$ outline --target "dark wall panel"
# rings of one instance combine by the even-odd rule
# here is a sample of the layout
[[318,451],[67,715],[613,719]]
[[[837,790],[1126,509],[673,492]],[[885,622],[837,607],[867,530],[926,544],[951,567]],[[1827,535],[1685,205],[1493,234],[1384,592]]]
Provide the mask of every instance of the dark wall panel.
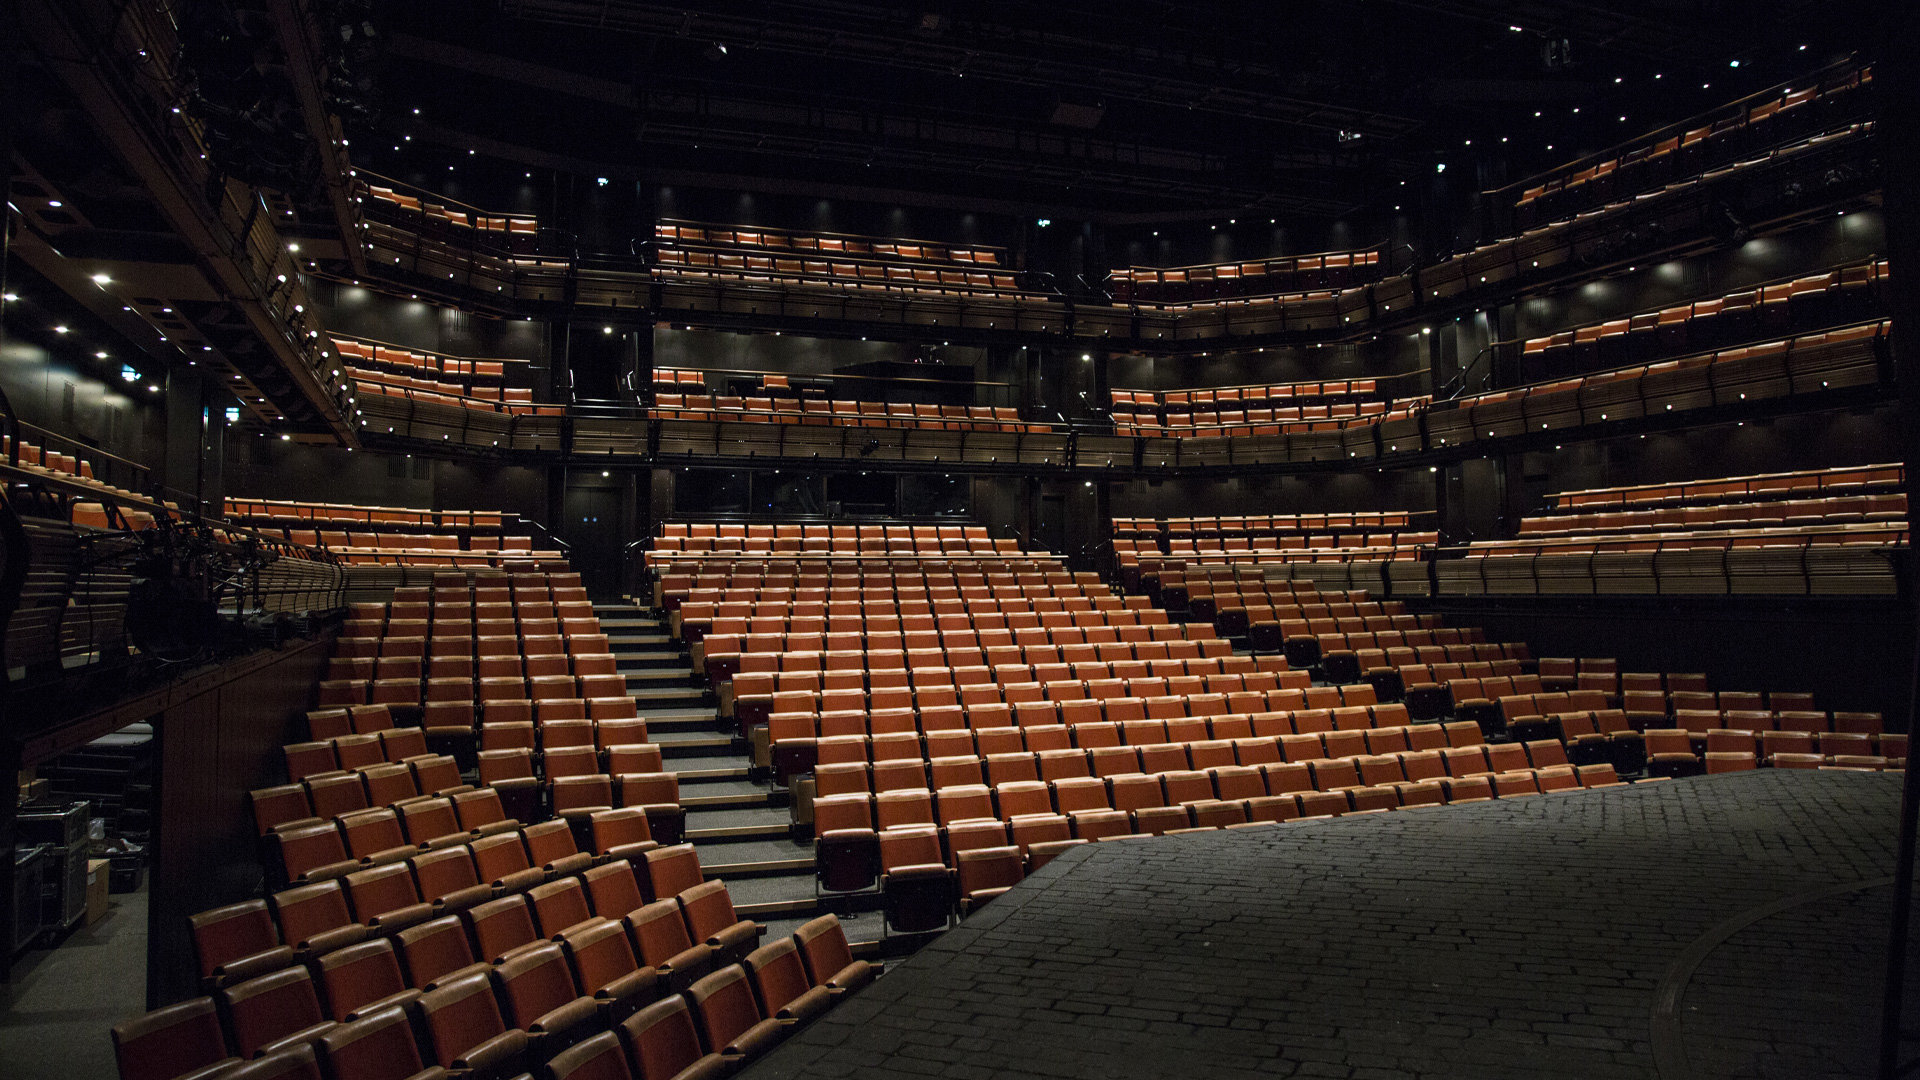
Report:
[[1116,356],[1109,363],[1109,380],[1112,387],[1161,391],[1190,388],[1288,382],[1380,378],[1389,374],[1412,371],[1422,365],[1421,353],[1412,341],[1314,347],[1285,347],[1194,356],[1158,357],[1136,355]]
[[1886,256],[1884,217],[1876,210],[1863,210],[1825,220],[1787,234],[1754,239],[1736,248],[1639,267],[1634,272],[1577,286],[1551,295],[1528,299],[1516,305],[1516,336],[1522,339],[1685,302],[1716,297],[1766,281],[1812,273],[1834,265]]
[[1623,671],[1705,672],[1713,689],[1811,691],[1819,708],[1881,711],[1896,728],[1907,716],[1914,629],[1910,612],[1900,604],[1879,598],[1833,599],[1820,602],[1766,598],[1656,601],[1532,598],[1522,601],[1473,601],[1413,602],[1419,610],[1436,610],[1447,616],[1448,625],[1484,626],[1489,641],[1526,641],[1536,657],[1617,657]]
[[199,992],[187,918],[195,912],[260,895],[264,883],[246,792],[282,779],[280,747],[305,737],[303,714],[312,701],[314,686],[331,648],[331,638],[297,644],[282,652],[264,654],[239,662],[244,673],[210,676],[206,686],[182,692],[153,719],[160,744],[149,914],[148,993],[150,1007],[176,1001]]
[[228,493],[237,497],[304,499],[352,504],[424,508],[503,510],[545,523],[548,515],[545,469],[469,460],[444,460],[317,447],[242,434],[230,440],[225,479]]
[[1300,475],[1154,481],[1140,480],[1115,485],[1111,503],[1114,517],[1168,517],[1341,512],[1432,509],[1434,505],[1434,478],[1425,468],[1390,472],[1324,473]]
[[[464,356],[510,358],[529,362],[542,369],[549,358],[545,324],[536,320],[495,318],[322,279],[309,279],[310,293],[323,325],[330,331],[411,348]],[[510,381],[522,385],[529,380],[509,374]]]
[[[158,467],[163,454],[166,426],[163,393],[146,390],[148,385],[165,387],[157,375],[146,382],[127,383],[118,376],[118,362],[100,362],[88,357],[58,355],[27,341],[12,339],[0,347],[0,388],[19,420],[138,463]],[[128,487],[130,479],[115,477],[115,482]]]
[[660,216],[726,224],[921,240],[949,244],[975,244],[1011,248],[1021,245],[1025,222],[1007,217],[966,211],[761,192],[745,192],[676,186],[655,188],[651,193]]
[[1561,450],[1526,455],[1523,508],[1540,508],[1548,492],[1878,463],[1901,460],[1899,419],[1892,409],[1883,407],[1808,414],[1566,445]]

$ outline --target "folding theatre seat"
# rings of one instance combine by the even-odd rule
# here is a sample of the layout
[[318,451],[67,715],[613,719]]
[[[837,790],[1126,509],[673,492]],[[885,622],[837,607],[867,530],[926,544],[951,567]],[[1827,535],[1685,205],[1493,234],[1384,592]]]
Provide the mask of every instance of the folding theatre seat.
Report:
[[677,902],[670,898],[652,902],[629,914],[624,921],[631,941],[642,963],[653,969],[671,994],[683,991],[695,980],[713,969],[714,950],[703,943],[696,944],[691,939]]
[[826,985],[815,985],[810,979],[804,962],[793,938],[780,938],[749,953],[743,963],[762,1015],[786,1025],[802,1024],[815,1018],[829,1007],[833,999],[833,992]]
[[634,1075],[628,1061],[627,1053],[614,1032],[600,1032],[549,1058],[541,1073],[552,1080],[633,1080]]
[[674,1080],[717,1080],[733,1072],[736,1064],[717,1053],[706,1053],[685,997],[674,995],[646,1007],[621,1022],[617,1034],[638,1076],[644,1080],[667,1078]]
[[114,1026],[110,1031],[122,1080],[211,1080],[239,1062],[230,1055],[213,999],[201,997],[158,1009]]
[[543,942],[508,959],[493,968],[492,976],[499,1001],[504,1007],[504,1020],[526,1035],[528,1056],[536,1060],[551,1057],[556,1051],[583,1036],[601,1017],[600,1008],[592,997],[581,995],[568,962],[558,943]]
[[312,978],[306,968],[295,966],[252,979],[224,989],[216,996],[234,1047],[243,1057],[255,1057],[317,1040],[333,1028],[336,1022],[323,1014]]
[[508,1076],[525,1061],[527,1046],[527,1034],[506,1024],[487,973],[472,973],[448,978],[433,990],[425,992],[412,1009],[432,1060],[455,1074],[494,1077]]
[[191,932],[203,986],[211,991],[294,963],[293,949],[282,941],[279,930],[265,901],[249,900],[195,914],[190,919]]
[[633,949],[623,918],[615,920],[605,919],[562,933],[560,942],[578,980],[580,991],[597,1002],[604,1021],[617,1022],[659,996],[663,990],[661,974],[651,967],[643,967]]
[[872,981],[880,972],[879,966],[853,957],[842,926],[836,916],[830,914],[817,917],[800,926],[792,937],[806,967],[810,984],[824,987],[835,997],[860,989]]
[[736,962],[756,947],[764,928],[751,921],[739,919],[723,881],[708,880],[681,891],[676,897],[692,939],[702,942],[715,951],[719,963]]
[[393,942],[383,938],[341,948],[320,956],[313,965],[316,978],[324,999],[327,1015],[337,1022],[348,1023],[391,1007],[408,1005],[419,996],[420,990],[409,986]]
[[390,1007],[368,1013],[353,1022],[339,1025],[319,1040],[319,1056],[328,1080],[376,1080],[383,1077],[426,1077],[440,1074],[443,1070],[429,1069],[424,1061],[407,1014],[401,1007]]

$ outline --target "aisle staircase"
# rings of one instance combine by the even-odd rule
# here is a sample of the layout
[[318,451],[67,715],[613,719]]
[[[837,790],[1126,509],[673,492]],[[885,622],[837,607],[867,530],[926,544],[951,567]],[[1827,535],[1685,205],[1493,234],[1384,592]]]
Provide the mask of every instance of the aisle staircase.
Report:
[[[687,811],[687,840],[695,845],[707,875],[725,880],[739,914],[767,925],[769,938],[789,934],[805,921],[827,910],[815,900],[812,846],[792,840],[790,811],[768,782],[752,780],[747,742],[720,732],[712,697],[694,676],[686,649],[671,636],[663,618],[631,602],[620,604],[598,603],[594,607],[653,742],[661,747],[666,766],[679,779],[681,803]],[[882,937],[878,912],[853,913],[836,906],[851,943],[873,942]]]

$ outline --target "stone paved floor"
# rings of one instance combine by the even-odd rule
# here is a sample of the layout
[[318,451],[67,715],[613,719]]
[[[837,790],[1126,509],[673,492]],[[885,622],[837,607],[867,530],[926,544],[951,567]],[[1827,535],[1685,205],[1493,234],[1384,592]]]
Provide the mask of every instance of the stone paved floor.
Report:
[[[1858,1075],[1871,1059],[1889,889],[1833,893],[1742,925],[1735,918],[1765,905],[1890,875],[1900,790],[1897,775],[1762,771],[1593,792],[1078,848],[893,970],[749,1070],[746,1077],[1194,1077],[1501,1078],[1658,1076],[1651,1023],[1663,980],[1682,986],[1674,1031],[1690,1077],[1816,1077]],[[1682,965],[1683,950],[1708,934],[1725,940]]]

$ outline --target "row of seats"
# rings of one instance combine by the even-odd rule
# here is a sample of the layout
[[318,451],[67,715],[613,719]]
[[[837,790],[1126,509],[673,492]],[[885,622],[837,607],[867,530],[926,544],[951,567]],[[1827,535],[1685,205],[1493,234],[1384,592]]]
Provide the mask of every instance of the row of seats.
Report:
[[1023,288],[1016,273],[973,269],[950,269],[872,260],[793,258],[665,246],[657,248],[651,273],[668,279],[721,280],[770,283],[777,281],[838,288],[946,295],[979,295],[1037,299],[1039,295]]
[[836,546],[843,546],[853,542],[879,540],[895,543],[914,543],[931,540],[944,544],[959,541],[980,541],[992,539],[983,526],[936,525],[738,524],[690,522],[664,522],[660,528],[660,537],[694,540],[703,539],[786,539],[825,540]]
[[1110,389],[1111,410],[1116,413],[1142,413],[1164,415],[1205,411],[1210,406],[1244,407],[1246,403],[1263,403],[1290,402],[1302,399],[1363,397],[1375,393],[1378,383],[1373,379],[1298,382],[1170,391]]
[[1713,164],[1819,132],[1864,107],[1857,91],[1872,84],[1871,66],[1845,69],[1820,79],[1816,86],[1786,87],[1778,94],[1743,102],[1714,120],[1641,144],[1624,146],[1612,155],[1522,189],[1516,202],[1517,222],[1521,228],[1556,219],[1579,208],[1657,187],[1674,179],[1694,175]]
[[405,508],[365,506],[311,501],[277,500],[229,497],[225,501],[225,514],[229,520],[253,526],[286,526],[289,522],[313,523],[316,528],[322,525],[365,525],[498,531],[506,526],[509,515],[498,511]]
[[[322,682],[345,680],[468,680],[495,678],[532,678],[544,676],[613,674],[618,666],[605,634],[581,635],[599,640],[583,641],[578,638],[565,642],[571,653],[551,653],[557,644],[542,636],[499,635],[482,638],[449,633],[428,638],[393,638],[398,642],[425,642],[427,653],[407,655],[410,649],[404,646],[390,653],[384,650],[387,639],[379,639],[383,652],[375,658],[339,653],[329,660]],[[520,642],[522,653],[510,652],[509,642]]]
[[1525,361],[1581,369],[1650,361],[1659,357],[1740,345],[1764,337],[1864,321],[1885,309],[1884,294],[1890,283],[1890,264],[1882,259],[1755,288],[1526,339],[1520,350]]
[[973,405],[906,404],[864,400],[665,393],[656,393],[648,414],[650,419],[726,422],[781,423],[826,426],[930,429],[935,430],[1021,433],[1054,431],[1052,425],[1024,421],[1016,408]]
[[716,246],[823,252],[836,255],[866,255],[888,260],[901,259],[916,262],[946,262],[984,266],[1005,265],[1004,249],[986,246],[956,246],[897,238],[868,237],[846,234],[815,234],[784,230],[667,219],[655,224],[655,240],[671,244],[704,244]]
[[1292,407],[1213,410],[1157,416],[1141,413],[1117,413],[1114,417],[1115,434],[1127,437],[1207,438],[1211,437],[1262,436],[1338,430],[1412,418],[1423,412],[1432,403],[1430,394],[1383,401],[1372,401],[1340,405],[1319,405]]
[[380,203],[413,212],[426,221],[455,226],[468,230],[497,235],[505,239],[523,242],[531,241],[538,233],[537,219],[529,215],[484,214],[464,205],[450,202],[440,202],[399,191],[391,186],[362,182],[359,189]]
[[1561,235],[1576,227],[1590,230],[1597,220],[1625,211],[1647,213],[1697,197],[1703,188],[1723,186],[1770,169],[1786,172],[1805,162],[1819,162],[1821,155],[1868,139],[1874,130],[1874,121],[1851,122],[1841,119],[1829,130],[1704,173],[1687,174],[1640,194],[1600,196],[1604,201],[1574,218],[1538,226],[1518,225],[1510,235],[1421,268],[1421,285],[1435,288],[1436,293],[1475,288],[1474,283],[1510,279],[1530,252],[1562,257],[1570,252]]
[[1418,560],[1428,558],[1438,542],[1439,533],[1430,531],[1396,533],[1327,535],[1297,534],[1167,541],[1164,547],[1152,540],[1113,540],[1114,556],[1124,564],[1138,565],[1141,559],[1163,555],[1215,565],[1269,562],[1306,562],[1372,560]]
[[[217,1075],[235,1059],[311,1046],[334,1077],[415,1075],[425,1061],[436,1061],[455,1075],[504,1075],[519,1067],[562,1057],[570,1045],[612,1039],[611,1029],[645,1032],[652,1024],[632,1021],[694,1006],[718,1052],[753,1032],[770,1039],[760,1019],[777,1016],[776,1026],[816,1017],[835,997],[870,981],[874,971],[852,959],[836,920],[814,920],[793,938],[756,947],[761,928],[736,918],[722,882],[700,880],[696,861],[688,887],[671,893],[657,881],[644,893],[626,861],[615,861],[545,885],[411,927],[396,937],[346,945],[312,957],[309,967],[291,967],[222,987],[213,998],[184,1003],[116,1027],[114,1035],[123,1077],[174,1077],[185,1059],[196,1075]],[[378,1055],[365,1052],[371,1028],[386,1037]],[[642,1035],[635,1043],[656,1053],[664,1049]]]
[[1708,733],[1704,743],[1687,731],[1657,729],[1646,732],[1646,769],[1649,776],[1671,778],[1749,770],[1760,766],[1807,769],[1836,768],[1870,771],[1901,770],[1905,768],[1906,741],[1904,735],[1884,751],[1865,745],[1847,745],[1849,752],[1833,753],[1820,750],[1757,747],[1752,732],[1719,728]]
[[[458,919],[443,918],[399,942],[382,939],[341,947],[300,966],[220,989],[210,1011],[200,1000],[121,1025],[115,1033],[125,1078],[138,1075],[171,1076],[167,1071],[127,1072],[164,1053],[161,1046],[215,1057],[220,1049],[212,1037],[225,1028],[225,1049],[237,1058],[289,1056],[308,1068],[251,1066],[239,1076],[323,1076],[339,1078],[415,1075],[424,1060],[407,1029],[406,1010],[431,1019],[439,1010],[421,1001],[446,986],[465,987],[472,977],[491,978],[503,1019],[524,1033],[530,1059],[548,1059],[547,1076],[575,1076],[569,1061],[600,1057],[599,1043],[615,1039],[612,1032],[581,1038],[585,1031],[609,1027],[633,1038],[632,1047],[646,1062],[639,1076],[680,1075],[678,1054],[700,1061],[699,1039],[686,1012],[689,997],[716,1005],[716,994],[692,991],[699,979],[686,980],[687,997],[670,991],[668,972],[640,962],[619,921],[602,916],[559,933],[556,941],[528,944],[494,965],[474,960],[471,941],[461,941]],[[791,936],[748,952],[741,963],[760,1012],[785,1024],[801,1023],[872,980],[877,969],[853,959],[837,920],[829,914],[804,925]],[[697,962],[702,944],[682,950],[689,973],[714,965]],[[426,1024],[430,1047],[453,1025]],[[676,1020],[687,1024],[686,1031],[659,1037]],[[653,1073],[664,1053],[674,1073]],[[578,1076],[607,1076],[590,1067]]]
[[1174,268],[1133,267],[1111,271],[1107,280],[1117,303],[1179,303],[1195,300],[1314,290],[1337,290],[1379,279],[1382,252],[1372,250],[1295,256]]
[[1897,463],[1706,479],[1696,481],[1555,492],[1544,497],[1550,511],[1571,511],[1604,506],[1632,507],[1662,505],[1703,506],[1720,502],[1799,497],[1846,497],[1877,492],[1896,493],[1904,481],[1904,467]]
[[971,612],[956,599],[901,599],[898,594],[877,594],[870,600],[775,599],[762,601],[738,599],[685,601],[674,617],[679,639],[693,648],[696,669],[707,651],[706,638],[760,634],[822,635],[818,648],[828,650],[1018,644],[1039,646],[1059,640],[1075,643],[1179,641],[1188,635],[1162,611],[1145,607],[1145,598],[1128,608],[1120,597],[1089,597],[1069,587],[1037,586],[1034,592],[983,595]]
[[[294,964],[307,964],[320,955],[346,945],[398,935],[403,954],[411,938],[403,932],[425,919],[458,913],[473,932],[482,960],[494,961],[529,937],[508,938],[490,927],[508,927],[575,904],[587,885],[597,892],[609,882],[637,889],[643,900],[668,899],[706,880],[690,845],[662,847],[646,833],[644,815],[609,810],[590,821],[593,850],[581,851],[568,824],[556,821],[501,831],[434,849],[405,861],[368,862],[367,868],[384,870],[379,876],[353,878],[360,871],[296,883],[267,895],[199,913],[189,920],[203,986],[213,989]],[[559,929],[579,920],[564,916],[553,920]]]
[[[1096,809],[1096,781],[1064,791],[1070,804],[1083,800],[1071,813],[1034,811],[1003,819],[985,815],[994,806],[987,789],[952,789],[909,796],[921,800],[930,793],[953,813],[983,816],[954,818],[946,825],[925,822],[892,824],[876,829],[882,811],[876,798],[869,818],[858,796],[817,800],[816,841],[816,884],[823,892],[856,892],[878,887],[888,926],[910,932],[941,929],[950,922],[952,910],[970,911],[1010,888],[1026,873],[1076,844],[1237,828],[1270,827],[1293,821],[1614,786],[1620,782],[1611,767],[1561,765],[1454,776],[1441,770],[1435,778],[1318,790],[1312,786],[1311,768],[1303,764],[1276,766],[1273,770],[1225,769],[1166,777],[1113,777],[1105,791],[1117,795],[1111,802],[1141,803],[1131,809]],[[1041,805],[1044,789],[1008,793],[1014,809]],[[1192,797],[1173,805],[1145,805],[1177,795]],[[1282,794],[1258,794],[1276,786],[1302,788]]]
[[1468,559],[1558,555],[1584,555],[1607,552],[1716,551],[1762,548],[1797,549],[1820,545],[1860,545],[1876,547],[1902,547],[1908,544],[1907,530],[1900,524],[1867,521],[1849,524],[1738,528],[1669,528],[1643,531],[1612,531],[1563,536],[1537,535],[1510,540],[1472,541],[1462,554]]
[[1074,824],[1084,815],[1103,815],[1116,810],[1129,813],[1160,807],[1279,797],[1316,791],[1344,791],[1569,765],[1562,742],[1549,739],[1529,743],[1471,744],[1434,749],[1330,756],[1283,756],[1287,747],[1266,740],[1259,753],[1247,753],[1259,740],[1250,740],[1215,764],[1131,769],[1005,780],[970,778],[961,770],[948,770],[960,780],[934,788],[893,785],[852,786],[845,770],[830,770],[817,777],[811,809],[817,837],[847,828],[885,829],[908,825],[937,825],[946,829],[974,820],[1002,821],[1017,827],[1014,842],[1025,848],[1017,825],[1057,814]]
[[1173,538],[1249,537],[1280,533],[1319,533],[1358,530],[1362,532],[1395,532],[1409,528],[1430,515],[1432,511],[1368,511],[1355,513],[1273,514],[1165,518],[1113,518],[1113,535],[1124,538]]
[[[618,697],[628,691],[625,677],[618,672],[614,658],[610,653],[599,657],[528,656],[529,669],[548,673],[522,676],[355,678],[323,680],[315,702],[322,707],[371,704],[418,705],[431,701],[456,702],[585,700]],[[570,663],[583,673],[575,675],[563,670]]]
[[[820,686],[780,687],[766,695],[766,719],[775,740],[796,734],[881,734],[888,732],[937,732],[1086,723],[1184,719],[1198,725],[1230,713],[1338,711],[1344,709],[1386,708],[1370,681],[1343,686],[1310,686],[1305,672],[1279,673],[1264,672],[1241,675],[1206,675],[1019,680],[1015,674],[1006,682],[866,690]],[[738,694],[734,702],[751,700],[754,694]]]
[[1643,510],[1622,510],[1523,517],[1519,530],[1520,537],[1605,533],[1616,534],[1679,529],[1705,529],[1877,522],[1904,522],[1908,513],[1905,494],[1893,494],[1706,504],[1702,506],[1673,505]]
[[789,777],[811,773],[818,795],[1060,780],[1356,757],[1361,755],[1434,750],[1481,741],[1478,726],[1462,720],[1449,730],[1438,724],[1411,726],[1398,705],[1383,707],[1400,710],[1397,726],[1330,728],[1339,721],[1324,715],[1308,718],[1280,711],[1150,720],[930,732],[924,742],[913,733],[864,735],[790,736],[773,742],[775,769]]
[[1016,703],[1027,700],[1078,698],[1097,692],[1116,697],[1131,689],[1139,696],[1236,692],[1270,683],[1284,689],[1308,687],[1310,676],[1305,672],[1261,671],[1256,663],[1245,657],[1221,657],[1201,660],[1154,662],[1134,661],[1095,661],[1076,664],[1006,664],[995,670],[981,663],[960,668],[920,668],[910,677],[905,669],[877,669],[752,671],[739,673],[719,687],[720,717],[734,720],[743,731],[765,722],[779,693],[795,691],[842,691],[880,694],[882,702],[901,692],[911,692],[917,709],[975,704]]
[[1144,626],[1164,622],[1164,615],[1146,610],[1146,601],[1131,603],[1120,596],[1089,594],[1081,582],[982,578],[967,590],[974,603],[959,600],[960,586],[929,586],[915,582],[862,584],[856,577],[836,583],[828,601],[829,586],[780,581],[767,587],[775,593],[763,598],[756,586],[701,586],[681,591],[671,620],[681,629],[722,621],[784,619],[788,629],[797,621],[850,630],[926,630],[967,626],[981,630],[1073,625],[1059,620],[1070,613],[1105,612],[1108,626]]
[[472,359],[408,349],[380,343],[333,336],[331,340],[336,350],[356,365],[373,364],[402,369],[490,379],[504,378],[507,364],[521,362],[498,359]]
[[900,559],[869,563],[840,563],[814,554],[773,560],[705,560],[660,568],[655,606],[675,616],[682,602],[697,590],[709,593],[707,599],[722,599],[729,589],[739,592],[742,599],[752,599],[761,589],[820,591],[822,600],[827,588],[859,590],[870,584],[898,590],[935,589],[980,589],[996,583],[1099,586],[1098,574],[1069,574],[1055,557],[1014,557],[957,564],[948,559]]
[[[432,796],[381,794],[376,777],[367,809],[344,811],[337,817],[282,821],[262,837],[267,843],[269,879],[284,883],[301,883],[346,877],[369,866],[458,845],[496,833],[519,831],[523,823],[507,817],[497,791],[465,785],[438,789]],[[351,778],[334,787],[352,792]],[[285,813],[298,811],[289,798]],[[256,813],[263,809],[263,803],[255,802]]]
[[349,363],[346,367],[348,375],[357,383],[381,384],[389,388],[411,389],[428,393],[482,401],[524,405],[533,405],[532,388],[492,386],[480,383],[454,382],[424,378]]
[[650,565],[697,558],[724,558],[737,555],[753,556],[788,557],[804,554],[842,558],[900,558],[913,554],[950,558],[985,558],[1008,555],[1017,550],[1017,541],[982,539],[915,539],[910,546],[898,541],[869,540],[847,543],[815,538],[681,538],[657,536],[645,557]]
[[[284,533],[291,542],[326,548],[352,561],[354,557],[399,557],[414,556],[424,558],[500,558],[520,560],[555,560],[563,557],[560,552],[536,550],[531,536],[471,535],[465,537],[449,533],[419,533],[373,532],[288,528]],[[268,533],[280,531],[267,526]]]
[[1860,384],[1877,380],[1876,343],[1890,332],[1891,324],[1885,321],[1753,345],[1468,396],[1428,410],[1423,419],[1434,445],[1460,445],[1482,437],[1498,437],[1545,429],[1559,429],[1705,407]]
[[[134,491],[118,487],[96,478],[92,462],[78,455],[48,449],[26,440],[0,435],[0,462],[37,476],[51,476],[70,483],[76,483],[99,490],[103,494],[132,499],[145,499],[146,496]],[[142,515],[151,525],[151,515],[131,510]]]
[[438,404],[459,408],[518,416],[565,416],[567,411],[564,405],[535,404],[531,388],[492,387],[425,379],[385,372],[348,365],[347,370],[357,394],[401,398],[412,402]]

